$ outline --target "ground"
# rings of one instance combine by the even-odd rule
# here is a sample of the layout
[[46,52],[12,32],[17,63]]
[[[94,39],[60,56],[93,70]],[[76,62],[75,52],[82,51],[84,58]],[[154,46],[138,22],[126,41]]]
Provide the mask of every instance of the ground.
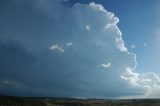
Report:
[[11,96],[1,95],[0,98],[0,106],[160,106],[160,99],[124,99],[126,100],[122,99],[85,99],[67,98],[57,98],[39,97],[21,97]]

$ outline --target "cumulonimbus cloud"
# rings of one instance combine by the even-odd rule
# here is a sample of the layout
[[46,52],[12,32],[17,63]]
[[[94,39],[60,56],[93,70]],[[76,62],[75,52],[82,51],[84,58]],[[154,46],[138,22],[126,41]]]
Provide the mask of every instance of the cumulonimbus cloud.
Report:
[[[112,12],[108,12],[102,5],[93,2],[88,4],[76,4],[72,7],[70,7],[58,0],[45,0],[27,1],[26,6],[27,9],[17,9],[25,3],[19,0],[17,4],[12,4],[16,9],[6,9],[10,13],[5,14],[4,19],[18,19],[21,21],[14,21],[10,23],[10,26],[17,26],[15,30],[7,28],[15,36],[12,36],[6,32],[5,36],[0,37],[0,39],[10,39],[17,42],[21,42],[22,48],[13,47],[9,49],[11,56],[16,56],[18,57],[9,62],[9,64],[15,63],[12,66],[12,70],[4,65],[3,60],[8,61],[8,57],[1,61],[3,64],[3,70],[0,70],[2,78],[9,77],[13,80],[17,80],[27,88],[22,92],[29,92],[31,94],[36,94],[34,93],[50,96],[87,97],[113,98],[118,97],[125,97],[129,95],[134,96],[150,95],[159,88],[158,76],[155,73],[155,77],[149,78],[150,74],[141,74],[135,71],[137,63],[135,54],[129,52],[125,46],[122,38],[122,34],[117,25],[119,20]],[[3,44],[0,48],[7,53],[1,53],[2,57],[9,56],[7,51],[9,47]],[[20,15],[15,15],[11,17],[7,15],[12,12],[19,13],[23,13],[25,18],[17,17]],[[18,72],[16,70],[21,73],[22,78],[16,74],[12,75],[5,74],[8,73]],[[64,52],[63,55],[51,53],[50,50],[55,51]],[[22,67],[24,63],[24,68],[15,64],[18,60],[22,60],[25,61],[20,63]],[[155,89],[149,89],[155,86],[150,83],[154,81],[157,81]],[[103,67],[109,69],[109,71],[99,71]],[[110,63],[104,63],[107,59]],[[5,21],[0,19],[0,21],[5,22],[9,21]],[[16,54],[17,53],[22,54],[17,56]],[[102,67],[96,67],[101,64]],[[28,22],[32,22],[29,25]],[[54,43],[58,41],[58,44]],[[8,88],[8,90],[13,91]]]

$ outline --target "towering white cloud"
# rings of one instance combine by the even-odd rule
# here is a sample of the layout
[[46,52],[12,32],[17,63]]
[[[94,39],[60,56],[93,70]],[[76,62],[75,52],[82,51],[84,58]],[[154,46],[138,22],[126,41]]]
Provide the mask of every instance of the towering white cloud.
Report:
[[[30,6],[26,6],[27,9],[17,9],[19,4],[14,4],[17,8],[15,9],[16,13],[22,13],[26,16],[22,19],[16,15],[11,17],[6,15],[4,19],[18,19],[21,21],[12,21],[10,26],[16,26],[17,29],[13,31],[8,28],[7,31],[10,30],[13,36],[12,36],[7,33],[6,36],[0,37],[0,39],[10,39],[21,43],[23,50],[19,46],[20,52],[14,46],[12,50],[16,50],[12,52],[15,57],[15,52],[22,53],[26,55],[20,55],[13,61],[9,61],[10,65],[14,63],[15,65],[12,65],[12,73],[17,70],[26,74],[21,77],[14,73],[11,77],[14,80],[18,79],[22,83],[29,89],[24,89],[24,91],[38,93],[51,96],[88,97],[112,98],[131,95],[138,96],[150,95],[159,88],[159,77],[155,74],[142,74],[135,72],[137,63],[135,54],[129,52],[125,46],[122,38],[122,34],[117,25],[119,20],[112,12],[108,12],[102,5],[93,2],[88,4],[77,4],[72,7],[70,7],[58,0],[38,0],[34,1],[29,1]],[[17,66],[16,67],[15,60],[24,60],[24,68]],[[1,76],[5,76],[8,77],[6,73],[11,73],[10,69],[6,66]],[[49,52],[52,51],[64,52],[63,55]],[[110,70],[108,71],[100,71],[102,68]],[[9,9],[7,14],[12,13],[12,9]],[[0,46],[3,49],[8,47],[6,46]],[[153,81],[157,81],[156,84],[152,84]],[[3,53],[3,57],[8,53]],[[106,59],[110,62],[105,63]],[[19,1],[21,6],[22,1]],[[28,22],[32,22],[29,25]],[[56,42],[60,42],[57,45]]]

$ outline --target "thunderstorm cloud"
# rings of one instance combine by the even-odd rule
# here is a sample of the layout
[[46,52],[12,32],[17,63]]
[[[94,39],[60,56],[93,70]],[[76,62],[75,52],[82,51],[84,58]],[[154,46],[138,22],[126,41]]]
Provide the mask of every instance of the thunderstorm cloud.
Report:
[[[158,92],[160,85],[160,77],[154,73],[147,73],[141,74],[136,71],[136,55],[129,52],[125,46],[122,38],[122,34],[117,25],[119,20],[113,13],[108,11],[101,5],[93,2],[88,4],[82,4],[78,3],[72,6],[72,7],[66,4],[70,1],[50,0],[11,0],[7,3],[3,0],[3,6],[1,7],[5,12],[0,11],[1,15],[0,20],[0,52],[1,50],[0,59],[0,91],[9,94],[35,96],[46,96],[81,97],[90,97],[111,98],[126,97],[130,96],[135,97],[152,96],[157,95],[154,91]],[[109,71],[99,71],[103,68]]]

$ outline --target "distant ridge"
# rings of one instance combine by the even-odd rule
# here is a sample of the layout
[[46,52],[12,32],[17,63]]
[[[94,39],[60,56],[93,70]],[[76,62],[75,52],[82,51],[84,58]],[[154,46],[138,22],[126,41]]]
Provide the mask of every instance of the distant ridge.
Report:
[[9,96],[2,93],[0,93],[0,106],[160,106],[160,99],[86,99],[74,98],[56,97],[27,97],[13,96]]
[[2,93],[0,93],[0,96],[8,96]]

